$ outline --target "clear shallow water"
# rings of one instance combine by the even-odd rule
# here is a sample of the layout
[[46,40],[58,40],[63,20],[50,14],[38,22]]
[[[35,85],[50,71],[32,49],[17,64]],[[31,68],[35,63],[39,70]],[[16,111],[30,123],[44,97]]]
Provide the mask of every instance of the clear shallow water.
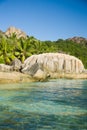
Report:
[[[0,130],[87,130],[87,80],[68,80],[60,79],[58,80],[51,80],[48,82],[25,83],[19,84],[8,84],[0,85]],[[8,89],[11,88],[12,86],[12,89]]]

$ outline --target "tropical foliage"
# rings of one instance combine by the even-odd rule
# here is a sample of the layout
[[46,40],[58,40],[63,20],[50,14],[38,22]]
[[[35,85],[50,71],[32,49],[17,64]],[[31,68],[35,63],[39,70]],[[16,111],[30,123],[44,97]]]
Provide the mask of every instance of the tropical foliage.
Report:
[[24,63],[24,60],[28,57],[34,54],[38,54],[50,52],[56,52],[69,54],[77,57],[77,58],[81,59],[86,69],[87,67],[87,44],[78,44],[74,42],[68,40],[64,40],[60,39],[56,41],[42,41],[38,40],[32,36],[30,37],[17,39],[16,35],[14,34],[10,37],[6,37],[0,36],[0,63],[11,64],[12,60],[17,57],[17,58],[21,60],[22,63]]

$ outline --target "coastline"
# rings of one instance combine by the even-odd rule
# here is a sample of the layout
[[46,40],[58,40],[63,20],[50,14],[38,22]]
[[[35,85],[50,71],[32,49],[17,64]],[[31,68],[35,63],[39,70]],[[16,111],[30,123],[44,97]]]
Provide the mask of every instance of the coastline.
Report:
[[[7,83],[19,83],[28,82],[43,81],[47,79],[37,79],[29,76],[29,75],[18,72],[0,72],[0,84]],[[74,74],[66,73],[67,74],[63,73],[54,73],[56,74],[52,74],[51,77],[46,78],[49,79],[56,79],[60,78],[73,79],[87,79],[87,74],[86,73],[76,74],[72,73]]]
[[34,82],[35,80],[29,76],[29,75],[18,72],[0,72],[0,84],[7,83],[15,83],[28,82]]
[[67,74],[59,74],[58,78],[62,78],[71,79],[87,79],[87,74],[84,73],[76,74],[75,73],[71,74],[65,73]]

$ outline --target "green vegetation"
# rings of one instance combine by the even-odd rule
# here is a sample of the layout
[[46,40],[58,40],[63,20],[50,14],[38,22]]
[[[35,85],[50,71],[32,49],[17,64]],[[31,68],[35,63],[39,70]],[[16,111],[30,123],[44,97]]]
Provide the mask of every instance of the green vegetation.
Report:
[[85,44],[78,44],[74,42],[66,40],[60,40],[62,41],[59,40],[55,42],[56,47],[58,50],[59,51],[64,52],[64,53],[72,55],[80,59],[83,63],[86,69],[87,67],[87,45]]
[[11,64],[12,60],[17,57],[17,58],[21,60],[22,63],[24,63],[24,60],[28,57],[34,54],[38,54],[50,52],[56,52],[68,54],[75,56],[81,60],[82,60],[82,61],[86,69],[87,67],[87,44],[78,44],[69,40],[64,40],[60,39],[56,41],[42,41],[38,40],[35,38],[31,36],[31,37],[17,39],[16,35],[14,33],[11,37],[1,36],[0,34],[0,63]]

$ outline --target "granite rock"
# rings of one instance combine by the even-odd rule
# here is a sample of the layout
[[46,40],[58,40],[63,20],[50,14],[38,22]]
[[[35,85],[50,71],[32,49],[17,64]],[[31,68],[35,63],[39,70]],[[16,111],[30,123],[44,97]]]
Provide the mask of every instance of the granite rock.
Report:
[[15,34],[17,38],[23,37],[24,38],[28,37],[27,36],[25,32],[21,31],[21,30],[14,27],[9,27],[5,33],[5,35],[9,37],[12,36],[13,32]]
[[[50,77],[54,77],[52,76],[56,74],[54,73],[72,73],[70,74],[74,73],[78,74],[83,72],[84,71],[84,67],[82,61],[77,58],[73,56],[65,54],[57,53],[42,53],[44,54],[34,55],[33,55],[25,60],[24,65],[22,71],[23,73],[28,74],[34,77],[38,71],[38,74],[36,75],[40,75],[40,70],[42,74],[42,72],[43,72],[46,78],[49,74]],[[37,77],[41,78],[38,76],[37,76]]]
[[0,72],[12,72],[13,70],[13,66],[6,65],[4,64],[0,64]]

